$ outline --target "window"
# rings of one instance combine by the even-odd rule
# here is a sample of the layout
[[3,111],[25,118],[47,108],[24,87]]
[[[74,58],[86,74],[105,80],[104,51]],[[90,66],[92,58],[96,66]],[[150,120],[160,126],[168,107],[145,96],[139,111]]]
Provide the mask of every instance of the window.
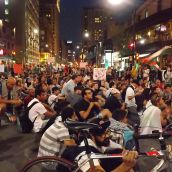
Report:
[[5,5],[8,5],[9,4],[9,0],[4,0]]
[[99,18],[95,18],[95,23],[101,23],[101,19]]
[[5,15],[8,15],[9,14],[9,10],[7,9],[5,9]]

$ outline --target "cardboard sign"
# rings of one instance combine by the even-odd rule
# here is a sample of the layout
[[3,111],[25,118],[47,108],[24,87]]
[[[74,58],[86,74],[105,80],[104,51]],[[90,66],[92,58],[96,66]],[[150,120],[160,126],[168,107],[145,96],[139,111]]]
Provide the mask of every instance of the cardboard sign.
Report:
[[14,71],[14,73],[17,74],[22,74],[23,73],[23,69],[22,64],[15,64],[13,65]]
[[93,80],[106,80],[106,69],[104,68],[94,68],[93,73]]
[[3,73],[4,71],[5,66],[4,65],[0,65],[0,72]]
[[80,62],[80,68],[86,68],[87,64],[87,62]]

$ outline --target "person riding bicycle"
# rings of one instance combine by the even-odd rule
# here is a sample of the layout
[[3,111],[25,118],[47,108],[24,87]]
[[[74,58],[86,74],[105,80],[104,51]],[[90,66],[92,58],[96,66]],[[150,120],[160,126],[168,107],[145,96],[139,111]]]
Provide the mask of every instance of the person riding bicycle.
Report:
[[[66,159],[72,156],[74,158],[73,162],[77,162],[78,167],[86,160],[88,159],[88,155],[86,152],[86,148],[87,150],[88,148],[91,153],[101,153],[103,154],[107,152],[107,150],[111,149],[111,153],[119,153],[123,152],[123,155],[124,153],[124,156],[123,161],[121,158],[113,159],[108,159],[104,161],[97,159],[93,159],[94,167],[95,171],[104,172],[112,171],[115,172],[127,172],[135,166],[137,156],[137,152],[131,151],[127,151],[127,153],[121,149],[123,148],[118,144],[115,143],[110,140],[108,127],[110,126],[110,121],[106,120],[99,120],[98,123],[99,124],[101,128],[99,129],[90,129],[90,138],[86,139],[88,140],[88,147],[85,147],[84,140],[75,150],[71,151],[70,148],[65,150],[64,154],[61,156]],[[80,170],[83,172],[86,172],[92,169],[91,168],[89,161],[87,163],[82,166],[81,166]],[[72,161],[71,158],[70,161]]]

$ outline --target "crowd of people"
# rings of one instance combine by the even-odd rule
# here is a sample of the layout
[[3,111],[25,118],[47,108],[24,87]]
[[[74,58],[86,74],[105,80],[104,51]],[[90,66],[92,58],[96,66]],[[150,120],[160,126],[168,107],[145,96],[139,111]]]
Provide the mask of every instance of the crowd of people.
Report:
[[[154,132],[162,132],[172,121],[172,75],[168,75],[168,82],[164,81],[156,75],[152,76],[147,67],[144,67],[136,73],[128,69],[121,73],[110,68],[107,69],[106,76],[106,80],[98,81],[93,80],[93,71],[91,67],[83,69],[76,68],[64,69],[56,69],[43,67],[44,70],[28,70],[27,68],[23,74],[16,76],[7,76],[1,73],[0,96],[0,109],[1,117],[13,123],[17,122],[17,126],[23,131],[23,125],[21,118],[21,109],[28,110],[28,119],[31,123],[31,131],[40,136],[38,141],[39,143],[38,157],[45,156],[55,156],[62,157],[71,152],[70,147],[75,146],[84,146],[83,140],[78,137],[79,134],[73,133],[68,129],[64,123],[68,119],[75,121],[96,123],[102,127],[96,130],[90,130],[90,136],[88,139],[89,146],[95,148],[92,151],[96,150],[98,152],[105,153],[108,148],[126,150],[130,150],[123,152],[124,156],[123,161],[117,162],[114,166],[110,165],[114,172],[128,171],[135,166],[137,156],[137,152],[133,151],[135,146],[134,137],[135,129],[137,125],[137,131],[140,135],[151,134]],[[74,157],[72,161],[77,160],[79,165],[88,157],[82,148]],[[106,171],[107,166],[98,160],[94,160],[97,171]],[[81,170],[87,172],[90,168],[89,163],[86,163]],[[52,163],[50,168],[54,168]]]

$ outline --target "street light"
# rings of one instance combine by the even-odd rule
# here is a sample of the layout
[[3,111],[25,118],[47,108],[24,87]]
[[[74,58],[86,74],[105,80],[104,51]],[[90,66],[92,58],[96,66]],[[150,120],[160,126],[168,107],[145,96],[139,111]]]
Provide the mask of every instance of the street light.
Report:
[[143,40],[140,40],[140,44],[144,44],[145,43],[145,39],[141,39]]
[[34,29],[34,33],[37,34],[38,34],[38,29]]
[[[132,66],[134,63],[135,52],[136,46],[135,48],[136,36],[136,32],[135,34],[136,30],[136,27],[135,29],[136,25],[136,10],[134,7],[132,14],[133,12],[133,26],[132,33],[133,31],[132,35],[133,39],[132,37],[133,41],[132,39],[133,43],[132,48],[132,55],[133,53],[132,58]],[[128,0],[108,0],[109,3],[113,5],[119,5],[127,1]]]
[[0,27],[4,26],[3,25],[3,20],[0,19]]
[[80,49],[80,46],[78,45],[77,44],[76,49]]
[[87,38],[91,35],[87,32],[85,32],[84,37]]
[[113,5],[118,5],[122,3],[123,3],[124,0],[108,0],[109,3]]
[[[85,45],[84,41],[85,43],[86,39],[87,41],[90,36],[90,34],[86,29],[83,36],[85,37],[82,39],[82,51],[81,49],[82,53],[82,61],[84,58],[84,43]],[[84,40],[84,38],[85,38],[85,39]]]

